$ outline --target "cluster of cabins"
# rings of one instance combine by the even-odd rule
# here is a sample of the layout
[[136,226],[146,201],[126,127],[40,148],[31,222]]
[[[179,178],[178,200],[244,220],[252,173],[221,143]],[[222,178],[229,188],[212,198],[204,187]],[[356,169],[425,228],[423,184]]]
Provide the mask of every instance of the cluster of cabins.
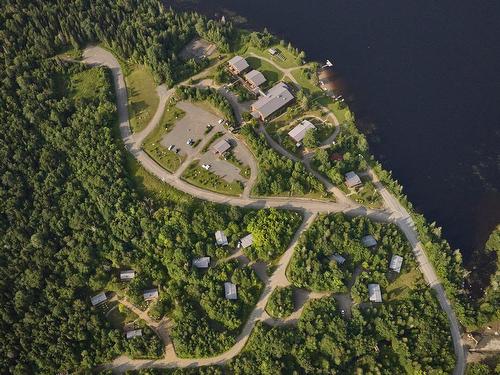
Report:
[[260,90],[260,86],[266,82],[266,79],[262,73],[256,70],[251,70],[247,61],[242,56],[234,56],[228,63],[229,71],[234,75],[242,78],[245,83],[250,89],[253,92],[261,91],[260,97],[251,106],[252,116],[263,121],[269,118],[274,114],[284,108],[294,100],[294,97],[289,88],[284,82],[279,82],[271,88],[265,94]]
[[[372,283],[368,285],[368,289],[369,301],[378,303],[382,303],[382,296],[381,289],[379,284]],[[399,255],[393,254],[389,263],[389,270],[398,273],[400,273],[402,266],[403,261],[403,257]],[[376,246],[377,242],[375,238],[371,235],[367,235],[361,238],[361,242],[365,247],[372,248]],[[342,255],[338,254],[334,254],[329,257],[340,265],[345,263],[346,259]]]

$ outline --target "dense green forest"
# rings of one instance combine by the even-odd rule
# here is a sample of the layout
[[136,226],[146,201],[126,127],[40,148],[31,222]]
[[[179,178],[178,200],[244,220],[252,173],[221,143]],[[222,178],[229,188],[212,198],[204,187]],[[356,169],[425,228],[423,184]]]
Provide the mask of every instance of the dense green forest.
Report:
[[[2,5],[1,22],[2,52],[0,116],[4,128],[0,135],[2,162],[0,166],[2,204],[0,212],[1,317],[0,373],[52,373],[93,367],[123,353],[136,357],[157,357],[161,351],[159,340],[145,331],[143,337],[125,341],[124,332],[112,327],[106,318],[104,309],[91,307],[89,297],[100,290],[114,290],[135,300],[146,287],[159,286],[161,297],[152,313],[159,317],[169,311],[180,327],[196,327],[199,336],[226,335],[228,339],[206,344],[195,336],[184,338],[175,332],[174,336],[186,353],[212,353],[228,346],[261,290],[260,282],[250,268],[236,269],[234,262],[222,262],[205,274],[199,274],[189,266],[193,256],[209,255],[216,259],[225,257],[229,250],[214,247],[213,230],[224,229],[233,247],[241,236],[246,234],[256,212],[193,202],[190,206],[170,201],[160,205],[136,195],[123,169],[124,156],[114,137],[115,107],[109,76],[105,70],[64,63],[52,57],[68,43],[79,46],[89,42],[103,41],[125,58],[136,59],[142,56],[160,81],[182,79],[181,63],[174,56],[197,32],[218,43],[220,48],[228,48],[224,35],[230,32],[230,24],[224,26],[194,14],[178,15],[163,9],[156,1],[78,2],[69,7],[65,2],[33,2],[11,1]],[[260,218],[276,223],[276,235],[260,239],[260,248],[283,251],[298,220],[289,220],[291,214],[270,210],[259,212]],[[225,302],[221,289],[221,279],[238,283],[240,299],[223,315],[213,306]],[[139,276],[125,288],[117,282],[118,269],[134,268]],[[228,327],[214,333],[212,321]],[[190,297],[177,302],[186,288]],[[169,78],[170,70],[181,75]]]

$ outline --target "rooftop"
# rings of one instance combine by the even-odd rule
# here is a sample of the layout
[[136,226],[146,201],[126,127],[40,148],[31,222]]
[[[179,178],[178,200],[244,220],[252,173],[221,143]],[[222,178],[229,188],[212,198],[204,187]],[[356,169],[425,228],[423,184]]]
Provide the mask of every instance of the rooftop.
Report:
[[335,260],[338,264],[342,264],[347,260],[344,257],[338,254],[332,254],[334,255],[330,256],[330,259]]
[[107,296],[106,296],[105,292],[102,292],[92,297],[91,298],[91,302],[93,306],[95,306],[107,300]]
[[310,121],[306,120],[304,120],[290,131],[290,132],[287,134],[297,142],[301,142],[305,136],[306,132],[311,129],[316,129],[316,128]]
[[199,268],[208,268],[210,263],[210,257],[199,257],[201,258],[197,258],[193,259],[192,263],[194,267]]
[[213,146],[214,151],[217,153],[222,154],[226,151],[231,148],[231,145],[224,139],[222,139]]
[[252,245],[253,241],[253,237],[252,234],[248,234],[248,235],[240,239],[241,246],[242,248],[246,248]]
[[218,245],[223,246],[228,245],[228,241],[226,236],[223,231],[219,231],[221,230],[215,232],[215,236],[217,244]]
[[133,270],[125,270],[120,272],[120,279],[123,280],[129,280],[134,278],[135,276],[135,271]]
[[126,332],[126,338],[129,339],[134,338],[132,337],[137,337],[142,336],[142,331],[141,329],[137,329],[135,330],[131,330]]
[[231,300],[236,300],[237,298],[237,290],[236,285],[230,282],[225,282],[224,284],[225,294],[225,298]]
[[390,262],[389,268],[394,271],[398,273],[401,271],[401,270],[403,259],[404,258],[398,255],[393,255]]
[[246,74],[245,75],[245,79],[249,82],[254,86],[257,87],[266,82],[266,79],[262,73],[256,70],[253,70]]
[[382,299],[380,285],[378,284],[368,284],[369,298],[370,301],[373,302],[378,302],[378,303],[382,302]]
[[263,119],[267,118],[273,113],[287,104],[295,98],[290,91],[285,83],[281,82],[274,86],[268,91],[266,95],[260,97],[257,101],[253,103],[252,107],[254,111],[259,113]]
[[154,288],[156,289],[145,290],[143,293],[144,300],[148,301],[149,300],[154,299],[159,297],[158,289]]
[[352,171],[345,174],[346,185],[351,188],[354,187],[358,186],[362,184],[362,182],[360,178],[355,172]]
[[249,65],[245,59],[243,57],[239,56],[236,56],[231,59],[228,62],[233,69],[238,73],[242,72],[244,70],[249,67]]
[[364,246],[367,247],[372,247],[377,245],[377,242],[375,238],[371,235],[367,235],[363,237],[362,237],[361,241]]

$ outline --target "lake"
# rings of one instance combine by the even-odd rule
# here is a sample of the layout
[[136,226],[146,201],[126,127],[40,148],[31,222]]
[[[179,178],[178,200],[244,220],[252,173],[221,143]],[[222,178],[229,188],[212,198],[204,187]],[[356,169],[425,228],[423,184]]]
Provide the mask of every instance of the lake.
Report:
[[414,1],[388,0],[384,1],[294,0],[228,0],[194,1],[174,1],[174,8],[196,10],[210,17],[226,16],[241,21],[243,26],[260,30],[266,27],[273,33],[305,51],[309,59],[323,61],[330,59],[345,82],[344,94],[355,113],[359,126],[368,138],[372,152],[404,187],[415,208],[443,228],[443,234],[453,247],[461,249],[467,266],[474,267],[473,250],[481,250],[488,235],[500,220],[500,98],[500,2],[456,1]]

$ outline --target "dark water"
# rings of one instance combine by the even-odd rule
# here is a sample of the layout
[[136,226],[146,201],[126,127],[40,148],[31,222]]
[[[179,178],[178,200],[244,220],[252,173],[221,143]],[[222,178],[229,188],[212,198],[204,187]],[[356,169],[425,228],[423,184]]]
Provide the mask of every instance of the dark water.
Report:
[[256,29],[266,28],[306,52],[308,58],[323,61],[328,58],[334,61],[336,69],[347,83],[345,96],[349,97],[360,126],[368,136],[373,153],[402,184],[411,201],[429,220],[438,222],[452,246],[461,249],[467,264],[472,265],[473,251],[482,248],[489,233],[500,220],[500,1],[425,0],[419,1],[391,0],[382,1],[338,0],[196,0],[175,2],[173,7],[197,10],[209,16],[236,15],[243,17],[245,26]]

